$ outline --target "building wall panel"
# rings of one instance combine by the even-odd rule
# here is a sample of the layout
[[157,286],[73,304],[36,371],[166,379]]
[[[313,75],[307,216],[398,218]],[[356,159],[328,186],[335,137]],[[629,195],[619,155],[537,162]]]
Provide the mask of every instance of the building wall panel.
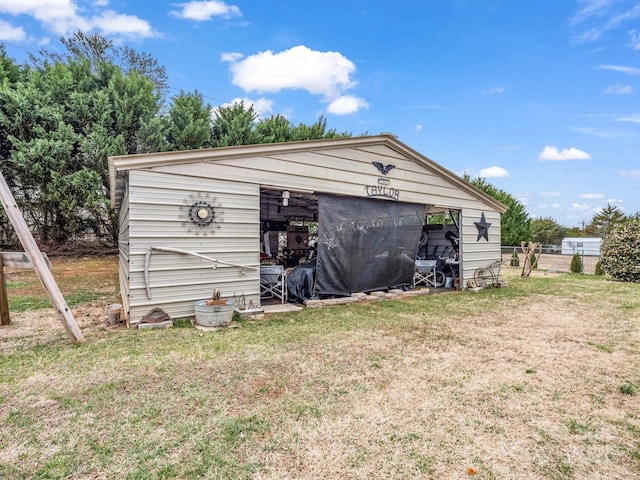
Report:
[[[194,301],[210,297],[214,288],[218,288],[224,297],[233,297],[233,293],[244,294],[255,303],[259,303],[259,188],[257,184],[231,182],[217,178],[197,177],[134,169],[129,176],[129,234],[133,247],[130,251],[129,295],[131,316],[130,324],[138,323],[145,313],[158,305],[174,318],[194,316]],[[188,204],[199,197],[212,202],[215,211],[220,212],[219,222],[214,229],[201,230],[188,219]],[[150,247],[174,248],[204,255],[239,266],[219,265],[184,254],[152,250],[147,267],[145,260]],[[147,294],[147,287],[152,295],[150,300]]]

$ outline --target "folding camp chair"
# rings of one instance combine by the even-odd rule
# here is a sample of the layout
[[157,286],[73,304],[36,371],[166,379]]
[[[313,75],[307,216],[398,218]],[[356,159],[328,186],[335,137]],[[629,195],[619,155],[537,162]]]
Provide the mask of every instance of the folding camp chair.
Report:
[[260,286],[261,298],[279,298],[281,303],[285,303],[287,299],[286,273],[283,265],[268,265],[266,266],[260,266]]
[[436,271],[437,260],[415,260],[414,287],[421,283],[429,287],[436,287],[444,285],[444,274],[440,271]]

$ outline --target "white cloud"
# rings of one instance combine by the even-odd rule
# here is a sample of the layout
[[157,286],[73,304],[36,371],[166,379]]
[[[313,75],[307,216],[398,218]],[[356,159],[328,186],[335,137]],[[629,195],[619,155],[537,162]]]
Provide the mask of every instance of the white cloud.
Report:
[[268,92],[275,93],[285,89],[303,89],[313,94],[322,95],[328,98],[336,98],[343,91],[353,87],[356,83],[349,77],[356,69],[355,65],[340,53],[336,52],[325,52],[313,51],[305,46],[297,46],[276,54],[269,50],[250,56],[232,65],[233,83],[247,91]]
[[629,32],[631,36],[631,48],[634,50],[640,50],[640,37],[634,29]]
[[501,167],[496,166],[492,166],[480,170],[477,177],[488,178],[505,178],[509,177],[509,172],[505,169]]
[[421,124],[416,124],[415,127],[414,126],[416,132],[419,132],[423,130],[423,125]]
[[510,145],[502,145],[495,147],[495,150],[500,151],[516,151],[520,150],[521,146],[518,144],[512,144]]
[[595,136],[601,138],[617,138],[622,137],[629,134],[623,130],[603,130],[587,127],[569,127],[569,130],[579,133],[589,135]]
[[312,50],[305,46],[301,45],[278,53],[268,50],[237,60],[239,57],[230,54],[224,55],[224,60],[231,62],[232,83],[247,92],[270,93],[277,93],[285,89],[298,89],[305,90],[313,95],[320,95],[323,102],[329,103],[328,112],[340,115],[350,114],[369,106],[365,100],[346,93],[358,83],[350,77],[356,70],[355,64],[338,52],[322,52]]
[[562,207],[561,204],[557,203],[547,204],[542,203],[544,204],[539,204],[535,207],[537,208],[542,209],[559,209]]
[[619,175],[622,176],[636,178],[640,178],[640,170],[635,170],[631,171],[623,171],[619,172]]
[[583,211],[588,211],[592,210],[592,207],[589,205],[576,203],[572,203],[570,207],[574,210]]
[[14,27],[8,22],[0,20],[0,41],[16,42],[19,43],[24,42],[27,38],[26,33],[22,27]]
[[553,198],[560,197],[562,193],[558,192],[540,192],[537,194],[541,197],[546,198]]
[[519,193],[515,195],[517,200],[525,206],[529,204],[529,194],[527,194]]
[[628,115],[616,118],[616,121],[621,122],[623,122],[640,123],[640,114],[630,114]]
[[629,94],[633,92],[633,90],[632,86],[626,85],[616,84],[612,84],[614,85],[611,85],[605,89],[604,93],[609,94]]
[[126,36],[143,38],[157,35],[147,21],[131,15],[120,14],[112,10],[99,10],[109,3],[101,0],[93,3],[93,7],[99,9],[92,15],[82,15],[78,12],[85,9],[79,9],[77,0],[23,0],[19,1],[11,0],[0,0],[0,12],[15,16],[22,15],[31,16],[42,24],[44,28],[54,33],[64,35],[74,30],[80,29],[84,31],[99,30],[107,34],[121,34]]
[[240,53],[236,52],[223,52],[220,57],[221,61],[226,62],[230,62],[232,63],[237,61],[244,57],[244,55]]
[[505,87],[501,86],[497,87],[495,87],[488,89],[483,92],[485,94],[500,94],[504,93],[505,89]]
[[215,16],[219,16],[225,18],[230,18],[236,16],[242,16],[240,9],[234,5],[228,5],[222,1],[214,1],[191,1],[186,3],[176,4],[182,9],[179,11],[171,11],[170,13],[177,17],[197,21],[205,21],[210,20]]
[[604,33],[614,30],[622,26],[626,22],[632,22],[640,16],[640,4],[634,1],[628,2],[621,2],[614,0],[579,0],[578,4],[580,8],[570,19],[570,25],[577,29],[582,29],[574,35],[578,41],[595,41],[601,38]]
[[93,27],[108,35],[112,34],[146,38],[155,36],[150,24],[146,21],[131,15],[120,14],[112,10],[106,10],[98,16],[92,18],[91,23]]
[[587,153],[574,147],[568,149],[564,149],[560,151],[554,146],[545,146],[538,156],[538,161],[557,161],[580,160],[588,160],[592,157]]
[[596,200],[604,198],[604,194],[598,193],[594,193],[596,194],[582,194],[578,197],[585,200]]
[[640,68],[629,67],[625,66],[613,65],[600,65],[597,69],[605,70],[609,70],[627,74],[635,76],[640,76]]
[[364,99],[349,95],[343,95],[332,101],[327,108],[327,111],[332,114],[339,115],[346,115],[355,113],[362,108],[368,108],[369,104]]
[[255,110],[259,117],[273,113],[273,100],[264,98],[260,98],[256,100],[253,100],[247,97],[241,98],[238,97],[227,103],[222,104],[221,107],[228,107],[237,104],[243,103],[245,107],[253,106],[254,110]]
[[21,1],[9,0],[0,0],[0,12],[16,16],[21,15],[27,15],[32,17],[42,23],[45,28],[58,34],[64,34],[73,29],[78,28],[82,30],[89,30],[89,22],[77,14],[78,7],[74,0],[25,0]]

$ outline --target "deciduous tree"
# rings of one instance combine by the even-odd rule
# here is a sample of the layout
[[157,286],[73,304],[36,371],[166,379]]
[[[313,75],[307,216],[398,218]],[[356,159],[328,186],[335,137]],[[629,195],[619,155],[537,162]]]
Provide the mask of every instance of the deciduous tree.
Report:
[[531,232],[533,241],[539,242],[544,245],[559,245],[562,243],[562,239],[566,236],[566,231],[567,229],[550,217],[534,219],[531,222]]

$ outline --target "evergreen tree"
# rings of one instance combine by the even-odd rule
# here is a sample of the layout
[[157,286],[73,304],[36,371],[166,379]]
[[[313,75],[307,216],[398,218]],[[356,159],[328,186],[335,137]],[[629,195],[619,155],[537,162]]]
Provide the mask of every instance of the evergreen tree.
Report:
[[612,231],[623,223],[627,218],[619,207],[607,204],[600,213],[594,215],[589,225],[585,227],[586,236],[590,236],[604,238]]
[[254,123],[258,116],[254,109],[253,105],[246,107],[242,101],[228,106],[222,106],[215,110],[212,129],[213,135],[212,141],[214,147],[222,147],[240,145],[246,145],[259,143],[260,139],[259,135],[254,131]]
[[141,121],[149,121],[159,110],[158,96],[154,92],[154,85],[134,71],[125,76],[117,66],[102,63],[94,70],[90,61],[84,58],[74,61],[69,58],[68,63],[45,60],[23,70],[17,82],[1,81],[0,86],[0,130],[4,143],[1,167],[28,222],[32,225],[39,240],[61,242],[91,232],[114,241],[117,237],[116,220],[109,206],[108,156],[135,153],[137,149],[137,135]]
[[290,121],[285,116],[277,114],[267,118],[259,120],[255,127],[255,132],[259,137],[260,143],[278,143],[291,141],[293,127]]
[[167,118],[157,116],[149,119],[148,121],[141,119],[140,126],[136,136],[137,148],[137,153],[143,153],[162,152],[170,149],[170,145],[168,139],[169,122]]
[[182,92],[177,96],[172,99],[172,105],[169,111],[169,126],[167,132],[167,139],[171,150],[177,150],[198,149],[210,146],[212,130],[210,116],[211,106],[205,103],[201,94],[196,91],[193,93],[188,93]]
[[572,257],[572,259],[570,265],[570,269],[571,273],[582,273],[583,269],[582,260],[579,254],[575,253]]
[[501,217],[501,244],[509,246],[519,245],[523,241],[531,241],[532,237],[531,228],[531,221],[523,204],[510,194],[492,185],[483,178],[479,177],[471,180],[469,175],[464,174],[464,179],[470,183],[495,199],[506,205],[508,209]]
[[305,125],[301,123],[292,129],[291,134],[291,141],[315,140],[327,138],[337,138],[345,135],[338,134],[334,129],[327,131],[327,121],[324,116],[320,116],[316,122],[309,126]]

